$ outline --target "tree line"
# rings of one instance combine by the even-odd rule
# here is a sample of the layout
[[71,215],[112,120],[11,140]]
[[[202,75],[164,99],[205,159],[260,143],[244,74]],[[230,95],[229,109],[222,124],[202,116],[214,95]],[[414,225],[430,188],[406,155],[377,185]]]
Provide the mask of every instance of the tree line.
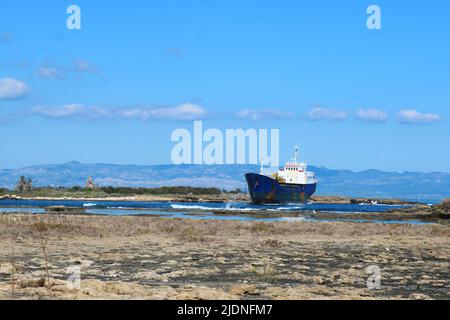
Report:
[[[169,186],[153,188],[135,187],[122,187],[104,186],[102,187],[98,186],[93,189],[89,189],[78,186],[71,187],[34,187],[32,191],[30,190],[29,192],[42,194],[48,192],[52,192],[85,193],[104,193],[110,195],[219,195],[223,193],[230,193],[235,194],[242,193],[242,190],[238,189],[228,191],[213,187],[201,187],[179,186]],[[14,191],[4,188],[0,188],[0,194],[8,194]],[[17,188],[15,192],[19,192]]]

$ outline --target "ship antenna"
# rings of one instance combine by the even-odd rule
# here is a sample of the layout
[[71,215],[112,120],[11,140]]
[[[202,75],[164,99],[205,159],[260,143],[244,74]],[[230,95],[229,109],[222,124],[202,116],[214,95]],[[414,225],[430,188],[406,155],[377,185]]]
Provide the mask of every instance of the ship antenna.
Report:
[[260,168],[260,172],[261,176],[263,174],[264,166],[264,159],[262,156],[260,159],[261,166]]

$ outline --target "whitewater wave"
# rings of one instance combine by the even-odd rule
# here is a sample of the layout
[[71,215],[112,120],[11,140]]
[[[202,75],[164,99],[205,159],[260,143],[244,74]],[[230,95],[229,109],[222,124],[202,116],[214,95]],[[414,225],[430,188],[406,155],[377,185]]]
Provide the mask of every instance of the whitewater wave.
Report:
[[231,207],[227,207],[225,208],[220,208],[220,210],[229,211],[260,211],[260,209],[248,208],[243,208]]
[[294,206],[292,207],[280,207],[272,209],[266,209],[269,211],[287,211],[303,209],[305,208],[302,206]]
[[95,203],[85,203],[84,202],[83,207],[94,207],[98,205]]
[[172,204],[169,206],[173,209],[183,209],[206,210],[210,210],[215,209],[215,208],[203,206],[197,205],[186,205]]
[[412,206],[409,204],[386,204],[374,202],[375,203],[360,203],[357,205],[362,206],[376,206],[393,207],[405,207]]
[[258,211],[258,209],[250,208],[241,208],[228,206],[222,207],[210,207],[198,205],[186,205],[172,204],[171,207],[172,209],[191,210],[205,210],[209,211],[213,210],[230,211]]

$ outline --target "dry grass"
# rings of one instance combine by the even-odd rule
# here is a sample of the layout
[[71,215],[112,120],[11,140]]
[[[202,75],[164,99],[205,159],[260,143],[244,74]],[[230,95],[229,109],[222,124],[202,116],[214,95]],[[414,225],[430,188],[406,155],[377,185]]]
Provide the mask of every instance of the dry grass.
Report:
[[45,264],[46,278],[47,288],[49,292],[50,294],[51,292],[50,277],[49,271],[49,267],[48,248],[47,249],[50,228],[55,226],[53,224],[40,221],[30,226],[33,232],[34,232],[36,236],[39,240],[39,243],[43,253]]
[[[10,298],[10,273],[15,272],[15,297],[20,298],[100,299],[111,298],[142,298],[195,299],[236,298],[228,293],[229,287],[249,283],[259,298],[279,299],[318,298],[409,298],[418,293],[434,298],[448,298],[448,264],[450,253],[448,242],[450,231],[449,225],[403,225],[338,222],[331,223],[291,222],[252,222],[174,219],[134,216],[76,216],[58,215],[0,214],[0,257],[6,257],[0,263],[2,282],[0,282],[0,298]],[[379,265],[383,271],[383,291],[366,290],[366,266]],[[67,268],[75,264],[84,272],[81,290],[68,290]],[[16,268],[8,256],[12,250],[10,239],[17,239],[15,252]],[[180,285],[191,288],[185,290]]]
[[244,235],[261,236],[294,235],[299,234],[312,236],[316,235],[334,237],[385,236],[422,236],[426,237],[443,236],[450,236],[450,227],[442,225],[382,224],[337,222],[324,223],[292,222],[255,222],[173,219],[151,217],[123,216],[78,216],[54,215],[2,214],[0,218],[0,238],[9,238],[13,235],[19,235],[40,240],[42,234],[36,231],[36,225],[45,228],[45,236],[56,239],[84,236],[92,237],[127,236],[151,235],[152,234],[165,235],[187,241],[206,241],[208,237],[219,236],[227,237]]

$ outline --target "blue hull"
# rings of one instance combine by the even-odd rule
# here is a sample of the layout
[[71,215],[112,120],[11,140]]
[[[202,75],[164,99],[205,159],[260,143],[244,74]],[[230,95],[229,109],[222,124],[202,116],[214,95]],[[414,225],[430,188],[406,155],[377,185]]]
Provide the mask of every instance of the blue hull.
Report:
[[306,203],[316,190],[316,183],[312,184],[288,184],[280,183],[276,180],[270,177],[253,173],[249,173],[245,175],[252,201],[257,204],[270,203]]

